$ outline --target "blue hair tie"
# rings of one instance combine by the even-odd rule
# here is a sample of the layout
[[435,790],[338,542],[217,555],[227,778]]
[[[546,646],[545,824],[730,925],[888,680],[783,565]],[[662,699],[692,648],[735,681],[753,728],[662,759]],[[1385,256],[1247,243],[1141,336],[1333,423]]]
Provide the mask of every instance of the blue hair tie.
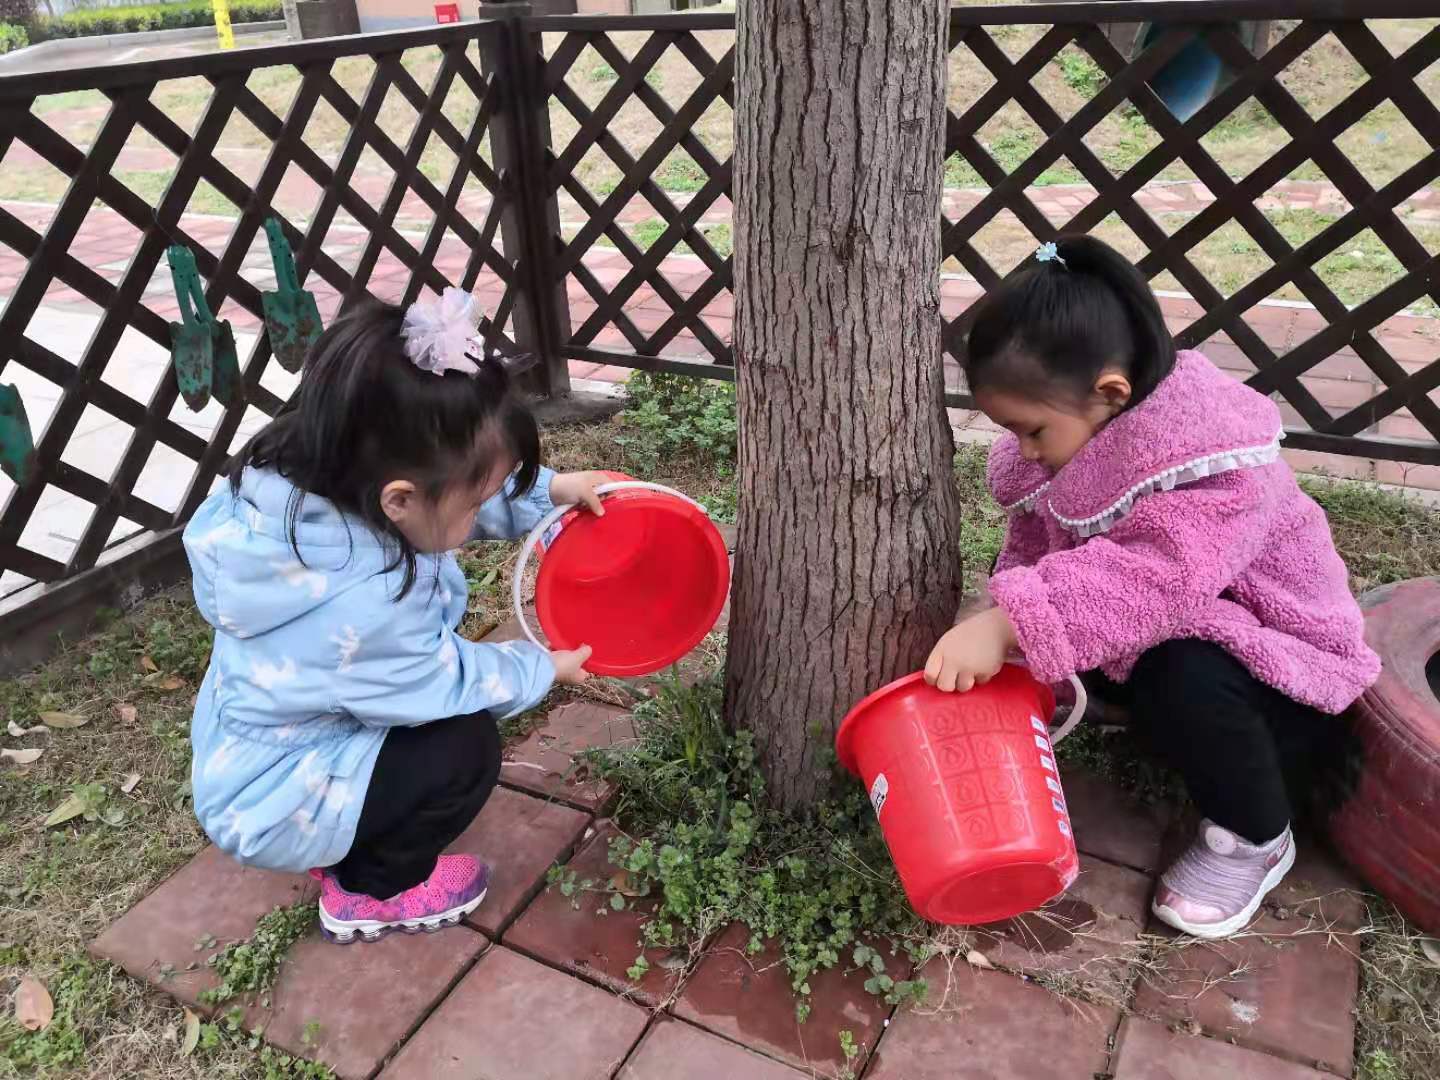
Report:
[[1063,267],[1067,266],[1065,259],[1059,254],[1057,245],[1054,241],[1044,243],[1036,250],[1035,255],[1037,262],[1057,262]]

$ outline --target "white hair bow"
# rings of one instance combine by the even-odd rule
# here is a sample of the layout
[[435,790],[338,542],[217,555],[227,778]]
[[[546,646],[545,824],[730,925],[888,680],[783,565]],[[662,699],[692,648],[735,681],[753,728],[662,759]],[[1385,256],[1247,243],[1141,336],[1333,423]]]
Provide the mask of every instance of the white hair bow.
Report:
[[485,351],[477,333],[482,314],[479,302],[471,295],[456,287],[447,287],[438,301],[420,299],[407,309],[402,330],[406,354],[418,368],[439,375],[454,371],[473,376],[479,373],[479,361]]

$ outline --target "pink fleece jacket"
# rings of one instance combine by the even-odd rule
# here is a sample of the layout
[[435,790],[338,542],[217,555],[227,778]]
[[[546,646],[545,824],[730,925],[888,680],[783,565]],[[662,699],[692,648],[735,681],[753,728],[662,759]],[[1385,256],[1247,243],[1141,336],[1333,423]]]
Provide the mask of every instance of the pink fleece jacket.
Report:
[[1363,642],[1363,622],[1322,510],[1301,491],[1289,467],[1278,458],[1283,425],[1273,402],[1219,371],[1198,352],[1180,352],[1175,369],[1147,399],[1104,426],[1058,474],[1022,458],[1014,435],[1002,436],[990,454],[989,481],[992,493],[1010,515],[1007,539],[988,587],[1015,627],[1021,648],[1037,677],[1053,682],[1096,668],[1124,681],[1142,653],[1170,639],[1191,638],[1214,642],[1245,664],[1257,678],[1295,700],[1333,714],[1343,711],[1379,676],[1380,660]]

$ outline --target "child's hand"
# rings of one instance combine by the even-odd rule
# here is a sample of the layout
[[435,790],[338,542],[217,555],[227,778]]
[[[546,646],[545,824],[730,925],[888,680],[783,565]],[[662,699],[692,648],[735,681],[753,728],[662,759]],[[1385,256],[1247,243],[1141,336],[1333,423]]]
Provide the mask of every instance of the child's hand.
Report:
[[592,649],[588,646],[581,646],[578,650],[551,652],[551,659],[555,669],[555,683],[574,686],[582,684],[590,678],[590,674],[584,670],[584,664],[588,662],[592,654]]
[[583,505],[597,516],[604,516],[604,511],[601,498],[594,489],[611,479],[601,472],[590,471],[573,473],[557,474],[552,481],[549,494],[552,502],[557,506],[572,505]]
[[1008,653],[1017,645],[1014,628],[1001,608],[992,608],[969,618],[944,635],[931,653],[924,672],[926,682],[946,692],[971,690],[977,683],[985,683],[1001,670]]

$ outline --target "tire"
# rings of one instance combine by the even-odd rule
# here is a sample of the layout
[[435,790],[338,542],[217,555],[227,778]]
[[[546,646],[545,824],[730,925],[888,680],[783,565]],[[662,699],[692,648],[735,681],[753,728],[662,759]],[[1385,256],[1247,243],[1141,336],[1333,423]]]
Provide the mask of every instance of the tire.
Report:
[[1340,853],[1371,887],[1391,901],[1410,920],[1427,933],[1440,935],[1440,695],[1440,577],[1411,580],[1375,590],[1360,598],[1366,621],[1366,640],[1382,659],[1383,670],[1376,684],[1361,697],[1352,710],[1353,728],[1363,749],[1363,758],[1352,778],[1353,791],[1331,820],[1331,839]]

